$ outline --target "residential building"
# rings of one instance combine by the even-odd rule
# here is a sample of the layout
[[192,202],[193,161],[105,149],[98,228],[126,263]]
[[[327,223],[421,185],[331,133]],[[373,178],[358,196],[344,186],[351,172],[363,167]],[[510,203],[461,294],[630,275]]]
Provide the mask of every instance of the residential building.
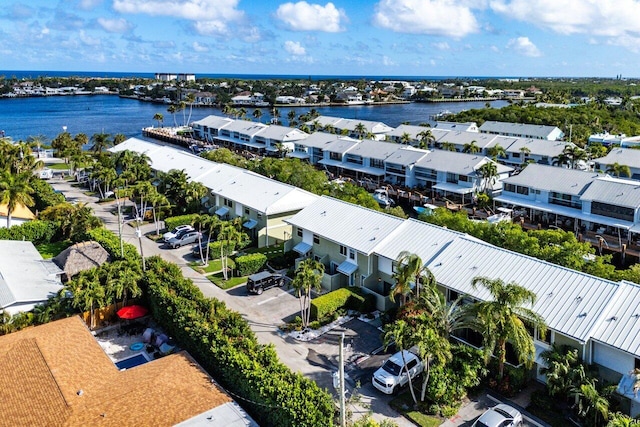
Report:
[[[28,207],[21,203],[17,203],[15,208],[11,213],[11,221],[10,226],[20,225],[33,220],[37,218],[35,215]],[[5,202],[5,204],[0,204],[0,228],[6,228],[7,224],[8,213],[8,206]]]
[[443,130],[453,131],[470,132],[478,133],[479,131],[477,124],[474,122],[455,122],[437,121],[433,127],[434,129]]
[[98,343],[83,321],[77,316],[25,329],[0,337],[0,357],[4,371],[0,381],[1,394],[0,412],[6,425],[39,426],[80,426],[95,425],[118,427],[134,423],[138,425],[203,425],[213,419],[232,425],[257,427],[257,423],[219,386],[187,352],[182,351],[127,369],[119,370]]
[[287,153],[287,156],[309,161],[310,164],[317,165],[324,155],[323,152],[329,144],[340,139],[350,139],[350,138],[328,133],[320,132],[314,132],[306,138],[294,142],[294,151]]
[[37,305],[45,303],[48,299],[58,293],[63,287],[61,281],[62,270],[55,265],[51,260],[44,260],[31,241],[0,240],[0,309],[11,315],[32,310]]
[[[629,178],[636,180],[640,180],[640,150],[627,148],[613,148],[606,156],[599,158],[593,160],[595,170],[607,172],[614,164],[628,166],[632,175]],[[615,172],[608,172],[613,175]],[[623,174],[622,178],[626,178]]]
[[328,127],[335,131],[335,133],[354,138],[366,138],[378,140],[384,140],[387,133],[394,129],[381,122],[376,122],[364,120],[348,119],[326,116],[320,116],[315,119],[305,123],[314,131],[326,131]]
[[491,121],[485,121],[479,128],[480,133],[485,133],[535,139],[558,140],[564,138],[564,133],[558,128],[554,126],[539,125],[519,123],[514,123]]
[[554,158],[562,154],[566,147],[569,143],[562,141],[555,141],[527,138],[496,135],[494,139],[485,148],[485,154],[489,148],[499,145],[503,147],[506,155],[497,159],[502,163],[515,167],[522,166],[528,163],[536,163],[544,165],[553,165]]
[[607,147],[613,145],[618,145],[622,147],[635,147],[640,145],[640,136],[636,136],[628,137],[624,134],[615,135],[605,132],[603,133],[590,135],[588,139],[588,143],[591,144],[597,143]]

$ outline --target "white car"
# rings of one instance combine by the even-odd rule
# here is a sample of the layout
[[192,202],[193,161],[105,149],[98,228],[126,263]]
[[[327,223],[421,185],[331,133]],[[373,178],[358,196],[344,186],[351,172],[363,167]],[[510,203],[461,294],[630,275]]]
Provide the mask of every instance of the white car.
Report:
[[403,352],[405,362],[412,380],[424,371],[424,364],[417,355],[412,352],[404,349],[402,352],[398,352],[391,356],[379,369],[375,371],[372,378],[372,382],[375,388],[386,394],[394,394],[402,387],[409,383],[409,379],[403,361]]
[[476,420],[472,427],[518,427],[522,425],[523,419],[521,413],[516,409],[505,404],[499,404],[494,407],[489,409]]
[[194,231],[194,228],[190,225],[181,225],[176,227],[172,230],[168,232],[163,234],[163,240],[166,242],[173,238],[178,237],[182,234],[189,231]]
[[198,241],[203,236],[198,231],[192,230],[193,231],[180,232],[174,237],[166,241],[168,246],[174,249],[188,244],[192,244]]

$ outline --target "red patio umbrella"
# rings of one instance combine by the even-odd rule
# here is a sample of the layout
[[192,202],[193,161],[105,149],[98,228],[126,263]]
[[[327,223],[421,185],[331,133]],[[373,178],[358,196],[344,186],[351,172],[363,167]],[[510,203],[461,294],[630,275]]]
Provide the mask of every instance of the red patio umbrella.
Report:
[[118,317],[122,319],[136,319],[141,317],[147,314],[148,309],[142,306],[138,305],[133,305],[124,307],[117,311]]

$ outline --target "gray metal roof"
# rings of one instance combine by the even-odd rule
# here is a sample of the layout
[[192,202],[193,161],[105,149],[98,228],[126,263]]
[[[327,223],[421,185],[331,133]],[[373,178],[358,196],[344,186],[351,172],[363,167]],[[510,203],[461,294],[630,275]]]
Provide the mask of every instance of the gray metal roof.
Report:
[[582,200],[590,200],[610,204],[616,206],[630,207],[635,209],[640,206],[640,184],[636,181],[625,180],[606,177],[601,177],[590,184],[581,197]]
[[296,141],[296,144],[307,147],[324,149],[332,142],[345,138],[339,135],[322,132],[314,132],[304,139],[305,140]]
[[260,132],[269,127],[268,125],[261,123],[254,122],[245,120],[235,120],[226,126],[225,125],[224,129],[232,132],[237,132],[248,135],[254,135]]
[[482,149],[486,147],[495,139],[496,135],[485,134],[481,134],[476,132],[458,131],[450,131],[437,140],[440,143],[447,142],[463,146],[472,142],[475,142],[476,145]]
[[257,134],[258,136],[270,139],[276,141],[288,142],[289,141],[298,141],[307,138],[308,134],[300,130],[294,128],[277,125],[269,125],[268,127],[261,131]]
[[[483,164],[492,160],[480,154],[471,154],[455,152],[443,150],[432,150],[427,156],[416,162],[415,166],[434,170],[450,172],[462,175],[472,176],[476,174],[476,170]],[[512,170],[512,168],[499,164],[497,164],[499,174],[506,173]]]
[[547,191],[553,191],[564,194],[581,195],[589,185],[603,175],[597,173],[536,164],[530,164],[522,171],[517,175],[504,179],[502,183],[507,183]]
[[123,151],[128,150],[142,154],[148,155],[152,152],[160,149],[164,146],[159,144],[147,141],[137,138],[129,138],[121,143],[110,148],[107,150],[113,153],[118,153]]
[[323,149],[325,151],[339,153],[343,154],[350,150],[353,146],[357,145],[360,141],[349,138],[340,138],[334,140],[326,145]]
[[396,143],[365,139],[360,141],[347,150],[347,154],[358,155],[364,158],[369,158],[381,160],[386,159],[404,146]]
[[43,302],[63,288],[59,277],[63,271],[50,260],[44,260],[35,247],[30,241],[22,241],[0,240],[0,307],[4,308],[14,305]]
[[478,125],[474,122],[455,122],[437,121],[434,127],[441,130],[458,131],[466,131],[470,132],[479,133],[476,131],[470,131],[469,128],[474,128]]
[[640,150],[636,149],[618,148],[614,148],[605,156],[600,158],[594,159],[594,162],[601,164],[603,169],[606,169],[607,165],[610,165],[616,163],[629,166],[631,168],[640,168]]
[[367,132],[370,132],[375,134],[386,133],[393,130],[393,128],[381,122],[364,120],[340,118],[325,116],[321,116],[311,121],[305,123],[308,125],[313,125],[316,121],[325,126],[329,124],[333,125],[337,129],[347,129],[351,131],[355,131],[355,128],[360,124],[364,125]]
[[418,161],[425,156],[428,155],[429,151],[408,146],[400,145],[398,149],[385,159],[385,163],[391,163],[399,165],[406,166],[412,165]]
[[370,255],[374,250],[392,231],[401,226],[404,220],[384,213],[368,209],[329,197],[323,196],[292,217],[286,220],[286,222],[311,232],[331,241],[347,246],[365,254]]
[[210,115],[200,120],[192,122],[197,125],[204,126],[215,129],[219,129],[224,127],[228,125],[235,120],[225,117],[213,115]]
[[411,139],[416,140],[420,140],[418,134],[427,130],[431,130],[431,128],[422,126],[401,124],[396,128],[386,133],[387,135],[392,137],[394,136],[399,138],[406,133],[410,135]]
[[520,138],[514,138],[511,144],[507,146],[503,145],[506,151],[510,153],[519,153],[522,148],[525,147],[530,150],[530,154],[544,156],[551,158],[557,156],[562,153],[565,148],[568,144],[567,142],[542,139]]
[[440,283],[460,293],[467,294],[480,300],[490,300],[490,293],[483,288],[473,289],[470,282],[476,277],[501,278],[505,283],[515,282],[536,294],[537,300],[532,309],[543,317],[548,327],[583,342],[589,339],[606,309],[608,304],[615,294],[617,287],[616,283],[493,246],[486,243],[464,237],[458,237],[432,259],[428,266]]
[[479,128],[480,132],[485,132],[496,133],[506,135],[524,135],[547,139],[551,133],[558,129],[557,127],[553,126],[518,123],[491,121],[485,121]]
[[632,354],[636,356],[640,355],[640,286],[634,283],[622,281],[619,285],[617,290],[608,305],[608,309],[604,312],[600,323],[593,336],[593,339],[604,343]]
[[393,231],[375,251],[380,256],[390,259],[395,260],[401,252],[408,251],[417,255],[422,259],[423,263],[427,263],[457,237],[464,234],[455,231],[414,219],[409,219]]

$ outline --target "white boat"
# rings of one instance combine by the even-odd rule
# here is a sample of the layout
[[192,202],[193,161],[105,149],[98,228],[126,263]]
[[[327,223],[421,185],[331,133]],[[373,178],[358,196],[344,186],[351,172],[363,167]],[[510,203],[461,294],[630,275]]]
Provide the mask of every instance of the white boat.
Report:
[[512,218],[513,210],[511,209],[499,207],[500,208],[497,208],[498,213],[495,214],[488,217],[487,216],[487,221],[490,223],[494,224],[505,221],[512,221]]
[[383,207],[387,207],[391,206],[395,204],[395,201],[389,197],[387,189],[383,188],[379,188],[374,191],[373,196],[373,197],[379,205]]
[[426,215],[432,215],[437,207],[437,206],[430,204],[427,203],[422,206],[414,206],[413,208],[418,214],[419,215],[425,214]]

